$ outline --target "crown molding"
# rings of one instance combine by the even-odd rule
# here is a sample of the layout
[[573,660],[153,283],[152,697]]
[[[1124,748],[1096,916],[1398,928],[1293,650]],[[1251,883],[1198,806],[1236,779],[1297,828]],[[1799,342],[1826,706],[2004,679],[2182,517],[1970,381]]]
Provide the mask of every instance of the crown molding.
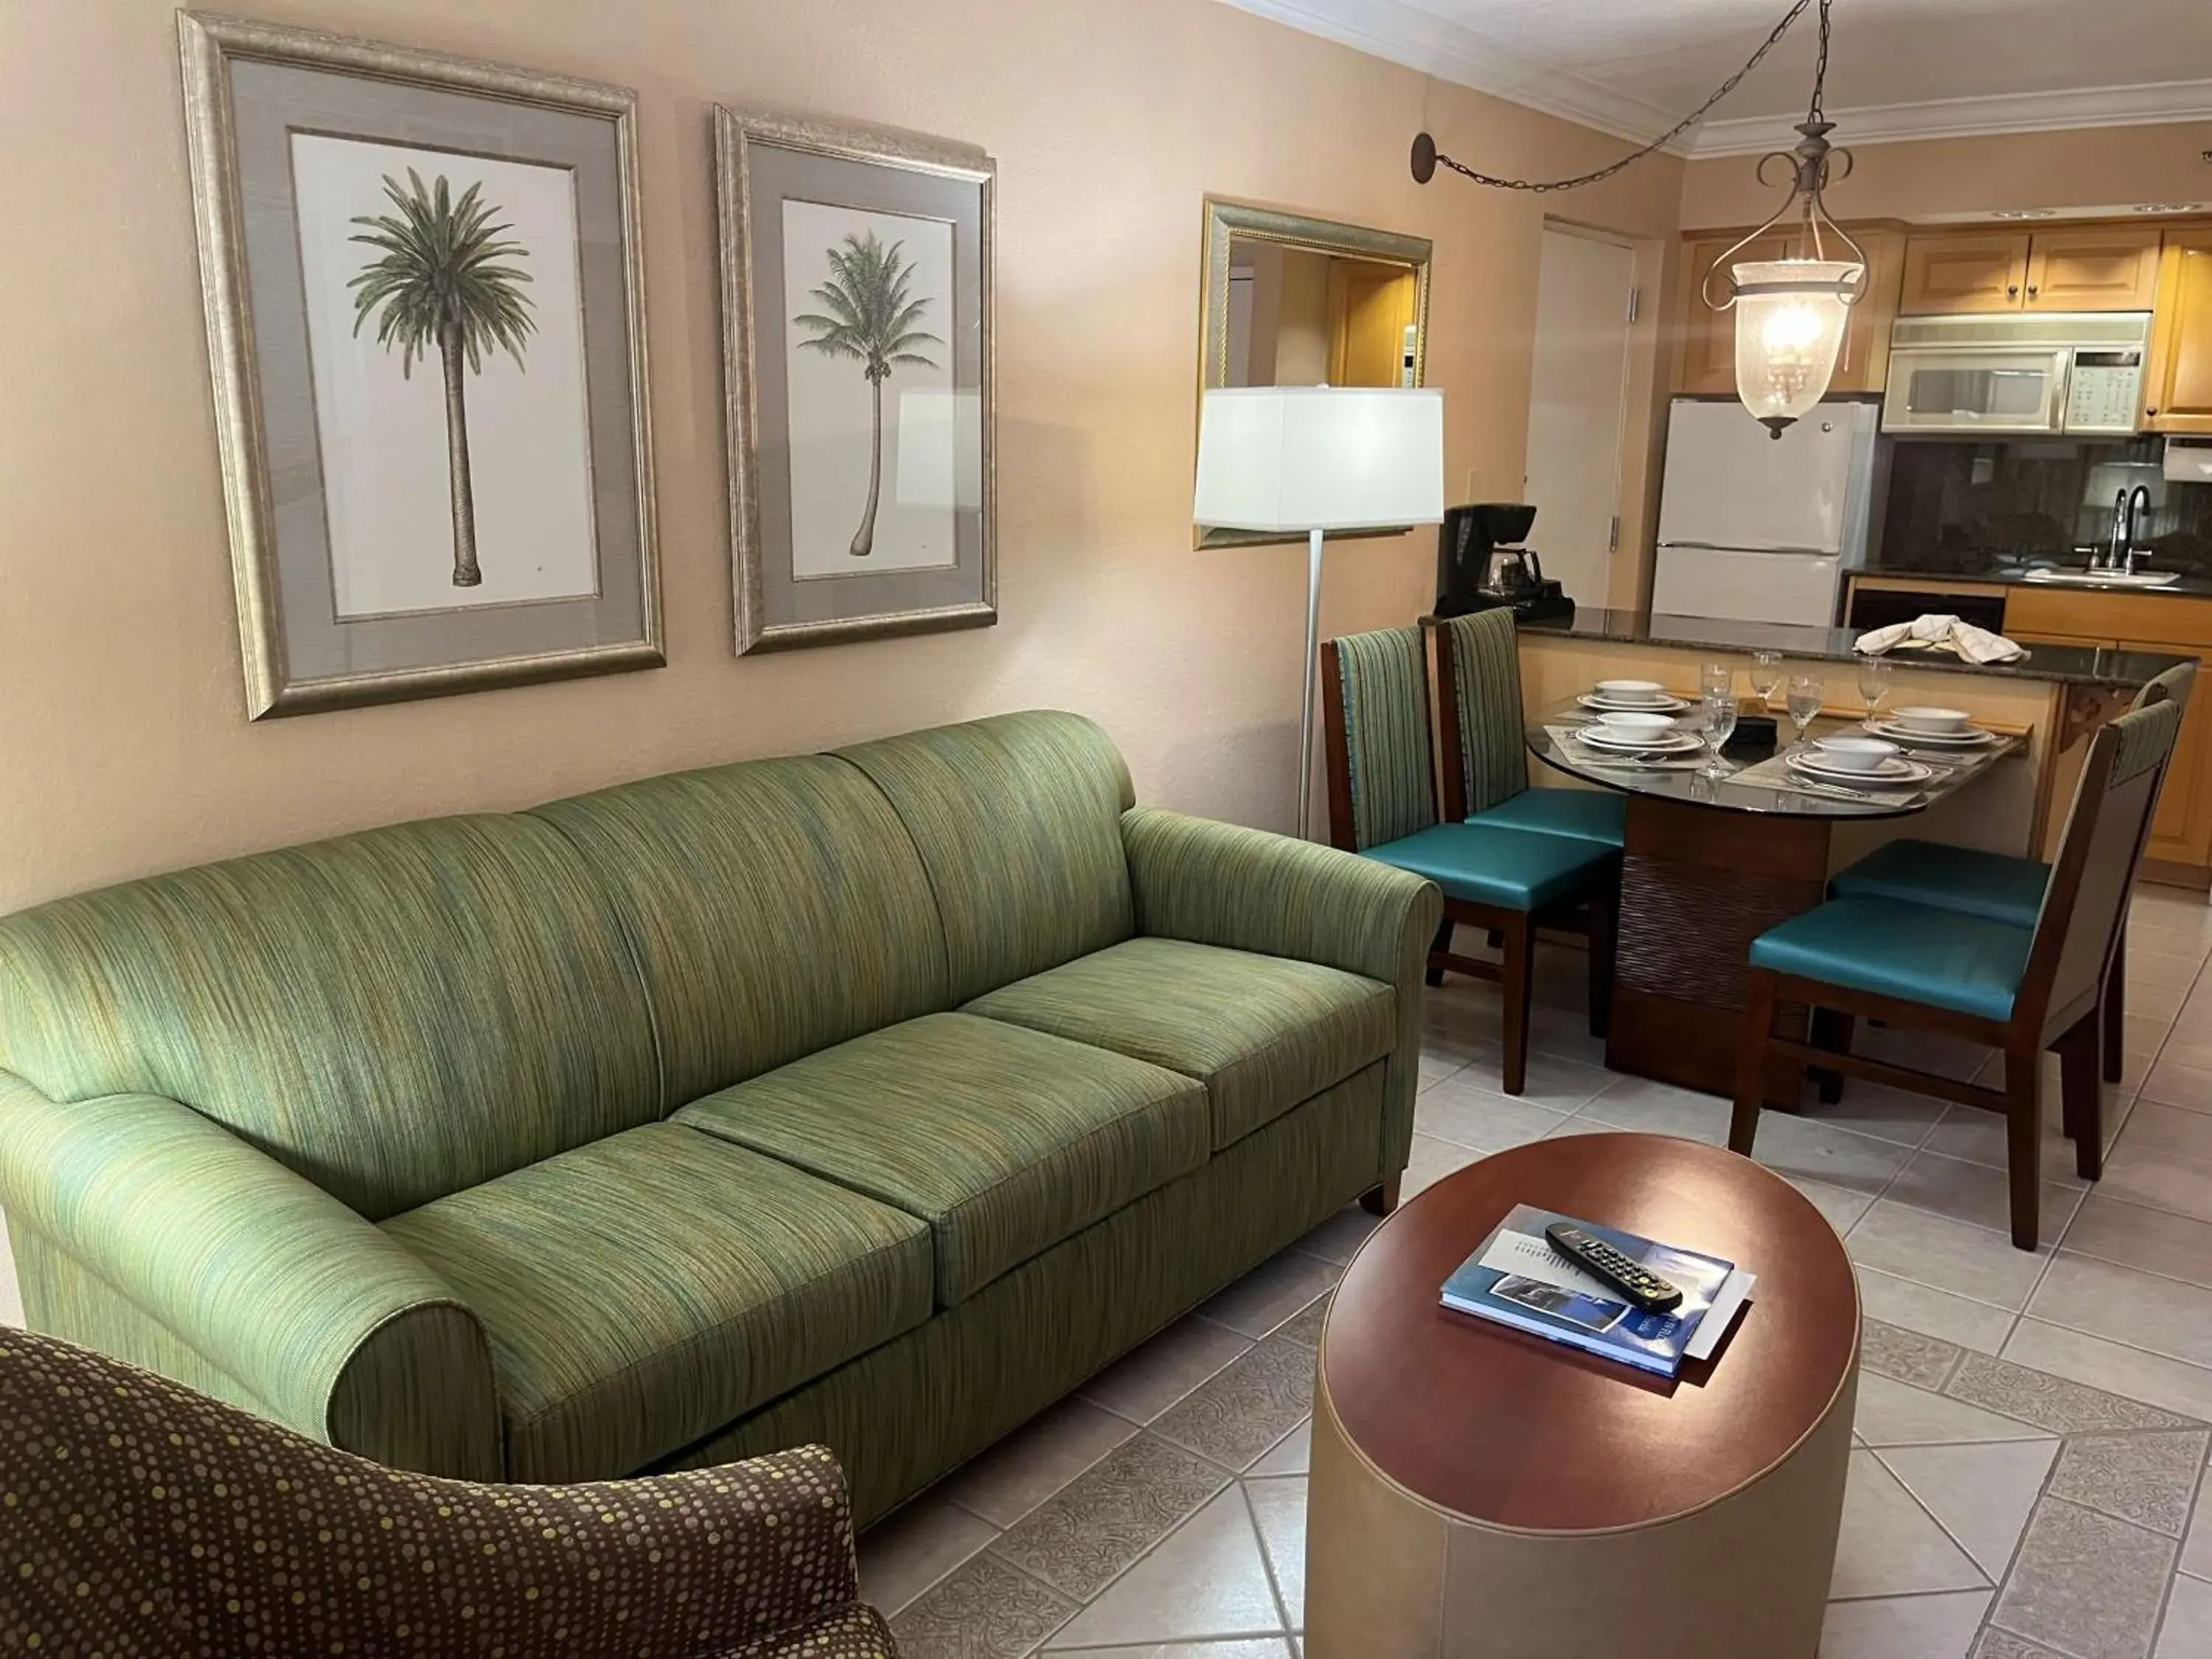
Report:
[[[1978,96],[1915,103],[1832,109],[1827,114],[1836,125],[1833,141],[1846,147],[1945,137],[2012,134],[2088,127],[2160,125],[2212,119],[2212,79],[2004,95]],[[1755,154],[1789,147],[1796,141],[1795,115],[1707,120],[1686,137],[1685,150],[1692,159]]]
[[[1238,9],[1567,121],[1641,144],[1673,125],[1679,116],[1569,72],[1546,68],[1499,47],[1478,32],[1398,0],[1222,0]],[[1668,149],[1683,154],[1687,139]]]

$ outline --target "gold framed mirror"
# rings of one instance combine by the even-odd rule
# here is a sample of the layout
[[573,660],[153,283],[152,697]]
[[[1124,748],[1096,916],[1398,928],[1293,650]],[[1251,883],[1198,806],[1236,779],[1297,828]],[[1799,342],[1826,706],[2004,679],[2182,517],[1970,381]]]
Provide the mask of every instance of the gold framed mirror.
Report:
[[[1198,396],[1215,387],[1263,385],[1419,386],[1424,384],[1431,250],[1430,240],[1209,197],[1206,199]],[[1208,548],[1298,541],[1299,536],[1213,528],[1194,528],[1194,547]],[[1401,529],[1347,532],[1382,537],[1403,533]]]

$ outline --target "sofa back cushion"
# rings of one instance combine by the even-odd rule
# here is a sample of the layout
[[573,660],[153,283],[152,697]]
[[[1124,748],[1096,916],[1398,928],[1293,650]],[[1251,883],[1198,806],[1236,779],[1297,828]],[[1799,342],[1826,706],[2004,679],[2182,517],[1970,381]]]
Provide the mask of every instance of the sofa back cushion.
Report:
[[618,908],[644,977],[662,1056],[664,1111],[871,1030],[945,1008],[947,1003],[945,949],[935,902],[914,842],[883,796],[862,773],[842,760],[817,757],[761,761],[658,777],[540,806],[534,813],[568,838]]
[[60,1101],[138,1091],[171,1097],[208,1115],[374,1220],[653,1118],[659,1108],[658,1070],[643,991],[615,911],[562,836],[533,817],[482,816],[428,820],[157,877],[55,902],[0,921],[0,1064]]
[[1093,722],[1070,714],[1039,710],[934,728],[836,751],[872,781],[891,804],[919,851],[943,922],[951,1002],[955,1004],[1132,936],[1133,905],[1119,815],[1134,803],[1128,771],[1109,738]]

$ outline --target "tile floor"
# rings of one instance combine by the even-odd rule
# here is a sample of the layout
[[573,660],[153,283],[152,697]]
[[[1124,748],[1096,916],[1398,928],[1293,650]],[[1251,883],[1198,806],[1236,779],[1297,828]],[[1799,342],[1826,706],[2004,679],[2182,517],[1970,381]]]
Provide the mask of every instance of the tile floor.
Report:
[[[2207,1659],[2212,1647],[2212,908],[2181,896],[2147,891],[2132,911],[2127,1077],[2106,1098],[2107,1173],[2091,1192],[2075,1179],[2055,1114],[2046,1138],[2044,1247],[2030,1255],[2008,1243],[2002,1123],[1976,1111],[1855,1082],[1844,1103],[1762,1123],[1760,1158],[1806,1190],[1844,1235],[1858,1268],[1869,1323],[1845,1518],[1822,1650],[1825,1659]],[[1312,1369],[1324,1297],[1373,1222],[1355,1208],[1342,1212],[860,1540],[863,1590],[891,1616],[908,1659],[1295,1659],[1302,1626],[1304,1507]],[[1495,992],[1461,980],[1431,995],[1408,1194],[1486,1154],[1540,1136],[1638,1129],[1724,1141],[1723,1101],[1606,1072],[1582,1022],[1574,952],[1560,949],[1540,990],[1528,1087],[1517,1099],[1499,1095]],[[1991,1061],[1978,1051],[1890,1041],[1917,1063],[1967,1073]]]
[[[2127,1077],[2107,1097],[2107,1172],[2092,1192],[2076,1180],[2054,1115],[2046,1142],[2044,1248],[2021,1253],[2006,1238],[2002,1136],[1995,1117],[1859,1083],[1844,1104],[1762,1124],[1760,1158],[1808,1192],[1847,1239],[1869,1316],[1851,1477],[1822,1654],[1831,1659],[2203,1659],[2212,1647],[2212,908],[2155,891],[2134,902]],[[1324,1298],[1373,1220],[1348,1208],[862,1538],[863,1590],[892,1618],[909,1659],[1296,1659],[1302,1618],[1305,1477],[1312,1370]],[[1540,993],[1528,1090],[1517,1099],[1499,1095],[1495,993],[1463,980],[1431,994],[1409,1190],[1530,1138],[1632,1128],[1723,1141],[1724,1102],[1606,1072],[1578,1014],[1582,988],[1572,951],[1553,950]],[[1903,1044],[1920,1063],[1966,1073],[1988,1063],[1978,1052]],[[0,1323],[21,1318],[9,1260],[0,1250]]]

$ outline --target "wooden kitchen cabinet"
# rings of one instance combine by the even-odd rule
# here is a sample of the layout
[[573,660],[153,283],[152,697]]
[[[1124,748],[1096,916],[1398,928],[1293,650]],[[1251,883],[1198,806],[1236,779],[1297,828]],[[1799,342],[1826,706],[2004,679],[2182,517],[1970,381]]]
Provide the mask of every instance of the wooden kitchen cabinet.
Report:
[[[2166,774],[2146,853],[2147,857],[2192,866],[2203,866],[2212,861],[2212,804],[2203,800],[2203,779],[2212,773],[2212,762],[2206,755],[2206,701],[2192,694]],[[2118,642],[2123,649],[2173,653],[2200,647],[2123,639]]]
[[2032,237],[2018,232],[1966,232],[1910,236],[1905,243],[1899,313],[1905,315],[2008,312],[2021,310],[2028,278]]
[[2212,228],[2168,232],[2164,240],[2153,336],[2145,377],[2144,414],[2148,430],[2212,436]]
[[[1689,240],[1684,246],[1673,391],[1678,395],[1733,395],[1735,390],[1734,311],[1714,313],[1704,303],[1702,285],[1718,259],[1732,247],[1741,233],[1717,233]],[[1891,324],[1897,313],[1897,296],[1905,239],[1893,226],[1848,226],[1868,258],[1867,285],[1863,298],[1853,307],[1830,388],[1832,393],[1879,393],[1885,388]],[[1802,237],[1795,229],[1764,235],[1735,255],[1730,264],[1782,259],[1801,251]],[[1716,296],[1725,297],[1726,279],[1714,278]]]
[[2150,311],[2158,284],[2160,237],[2156,227],[2118,225],[2033,233],[2031,240],[2023,301],[2026,310],[2060,312]]

